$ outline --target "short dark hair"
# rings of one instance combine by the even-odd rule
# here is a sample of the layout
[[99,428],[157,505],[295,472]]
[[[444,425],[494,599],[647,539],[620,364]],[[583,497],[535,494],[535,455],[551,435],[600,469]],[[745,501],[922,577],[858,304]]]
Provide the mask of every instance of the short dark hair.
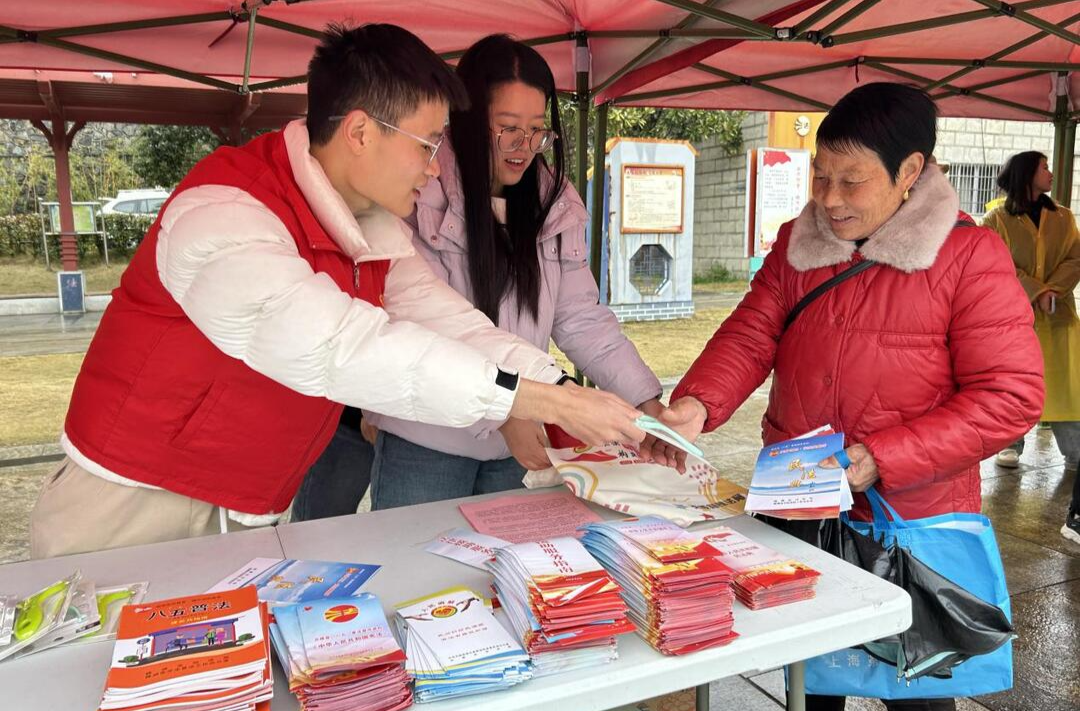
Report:
[[1029,213],[1037,201],[1052,210],[1057,209],[1052,200],[1042,200],[1041,196],[1033,200],[1031,196],[1031,188],[1035,174],[1043,160],[1048,160],[1046,155],[1038,151],[1025,151],[1012,156],[1006,162],[999,173],[996,180],[997,187],[1005,194],[1005,209],[1009,214],[1018,215]]
[[843,153],[865,148],[875,153],[882,162],[895,184],[903,160],[913,153],[918,152],[928,159],[935,147],[937,111],[936,105],[926,92],[915,87],[892,82],[875,82],[858,87],[842,97],[830,111],[820,125],[817,134],[816,144],[830,150]]
[[340,116],[359,108],[388,123],[395,124],[414,111],[425,101],[446,101],[453,110],[468,106],[468,98],[461,83],[449,66],[417,37],[403,28],[390,24],[368,24],[352,28],[337,24],[330,24],[308,65],[308,100],[307,127],[311,144],[322,145],[329,141],[337,124],[331,117]]

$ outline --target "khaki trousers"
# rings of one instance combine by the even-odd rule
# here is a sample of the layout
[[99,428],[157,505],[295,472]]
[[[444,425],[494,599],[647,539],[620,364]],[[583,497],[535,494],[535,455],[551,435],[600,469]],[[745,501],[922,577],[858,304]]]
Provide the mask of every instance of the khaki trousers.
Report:
[[[31,557],[36,559],[195,537],[220,533],[219,510],[215,505],[168,491],[127,486],[110,482],[91,474],[66,456],[44,483],[31,515],[30,526]],[[229,520],[229,530],[242,530],[243,526]]]

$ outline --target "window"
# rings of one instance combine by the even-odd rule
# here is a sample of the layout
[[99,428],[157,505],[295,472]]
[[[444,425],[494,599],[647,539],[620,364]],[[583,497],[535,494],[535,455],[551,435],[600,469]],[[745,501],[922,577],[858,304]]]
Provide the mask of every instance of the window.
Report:
[[139,201],[124,201],[116,203],[113,207],[114,211],[131,214],[137,211],[136,209]]
[[630,282],[643,296],[656,296],[669,281],[672,258],[662,246],[655,244],[649,244],[639,248],[630,261]]
[[960,198],[960,209],[974,216],[981,216],[987,211],[986,207],[987,203],[999,196],[995,181],[1001,165],[984,164],[952,163],[948,175]]
[[166,198],[155,198],[147,201],[147,210],[148,214],[156,214],[160,209]]

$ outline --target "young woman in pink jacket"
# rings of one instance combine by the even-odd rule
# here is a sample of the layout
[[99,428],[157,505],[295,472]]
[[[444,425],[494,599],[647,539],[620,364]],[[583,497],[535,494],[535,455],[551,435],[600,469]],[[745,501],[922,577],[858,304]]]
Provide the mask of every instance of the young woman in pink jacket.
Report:
[[[470,109],[451,112],[448,143],[438,155],[442,175],[421,190],[413,218],[414,246],[427,260],[434,272],[501,327],[545,350],[552,339],[591,380],[650,414],[659,414],[661,387],[607,307],[599,304],[598,288],[588,267],[585,231],[588,214],[575,190],[564,177],[564,149],[553,75],[537,51],[504,35],[492,35],[477,42],[463,56],[456,70],[470,94]],[[525,470],[548,467],[540,425],[531,421],[483,422],[465,429],[423,425],[365,412],[365,418],[379,430],[372,473],[372,506],[380,509],[521,487]]]

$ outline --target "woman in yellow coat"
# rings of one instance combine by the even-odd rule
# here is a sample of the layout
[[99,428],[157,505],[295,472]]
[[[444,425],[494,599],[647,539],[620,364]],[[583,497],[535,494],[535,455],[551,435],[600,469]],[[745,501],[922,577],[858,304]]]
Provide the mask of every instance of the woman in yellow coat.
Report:
[[[1066,473],[1075,476],[1072,499],[1062,535],[1080,544],[1080,478],[1076,474],[1080,451],[1080,327],[1073,292],[1080,280],[1080,234],[1072,212],[1045,195],[1051,189],[1052,175],[1048,168],[1046,156],[1036,151],[1018,153],[1007,161],[997,179],[997,185],[1005,193],[1005,202],[985,215],[983,224],[997,231],[1009,246],[1019,278],[1035,311],[1035,327],[1042,347],[1045,368],[1046,400],[1042,420],[1050,424],[1060,448],[1066,458]],[[1016,467],[1024,444],[1022,439],[1012,449],[1003,451],[997,458],[998,465]]]

